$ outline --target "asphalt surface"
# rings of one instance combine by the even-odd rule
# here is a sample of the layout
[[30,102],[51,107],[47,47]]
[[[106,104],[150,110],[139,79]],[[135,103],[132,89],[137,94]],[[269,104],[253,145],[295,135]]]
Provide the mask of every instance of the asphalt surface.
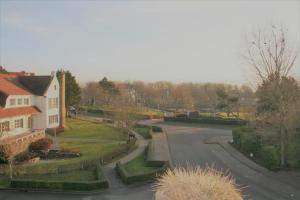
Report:
[[185,166],[190,165],[195,166],[199,165],[203,167],[208,166],[212,166],[226,173],[228,173],[235,178],[238,184],[242,189],[245,199],[264,200],[300,200],[300,192],[298,188],[279,181],[274,177],[266,176],[261,172],[256,171],[236,159],[219,145],[217,144],[206,144],[206,141],[214,137],[227,136],[231,136],[231,130],[218,129],[214,128],[201,128],[164,125],[164,127],[167,132],[170,149],[171,157],[175,166]]
[[[169,125],[163,125],[167,132],[171,157],[175,166],[184,166],[188,165],[212,166],[227,173],[230,173],[237,181],[242,190],[246,200],[254,199],[255,200],[299,200],[300,198],[299,189],[281,182],[271,177],[265,175],[248,167],[236,159],[227,152],[218,144],[206,144],[206,141],[212,138],[220,136],[231,136],[231,130],[212,128],[201,128],[177,126],[168,124]],[[150,184],[126,186],[118,188],[109,189],[99,193],[91,194],[80,194],[33,192],[0,191],[0,200],[30,200],[34,199],[39,200],[51,200],[56,199],[71,200],[75,199],[88,200],[92,200],[96,199],[103,200],[153,200],[153,192]]]

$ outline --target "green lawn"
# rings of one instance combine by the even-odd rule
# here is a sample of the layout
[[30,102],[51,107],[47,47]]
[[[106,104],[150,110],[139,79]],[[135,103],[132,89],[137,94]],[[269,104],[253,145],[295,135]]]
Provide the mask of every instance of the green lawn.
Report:
[[143,173],[146,173],[151,172],[158,169],[157,167],[150,167],[146,166],[144,160],[145,162],[145,154],[143,151],[143,153],[134,159],[124,165],[125,170],[132,175]]
[[9,187],[10,183],[10,180],[8,176],[4,175],[0,175],[0,188],[5,188]]
[[74,119],[67,119],[67,126],[64,133],[60,134],[58,138],[66,138],[85,139],[89,139],[108,140],[124,140],[124,136],[120,132],[120,131],[104,124],[98,124],[90,122]]
[[138,127],[134,128],[134,130],[135,131],[146,139],[151,139],[152,137],[150,133],[150,131],[148,127]]
[[123,134],[118,130],[108,126],[104,124],[98,124],[86,121],[79,120],[75,119],[67,119],[67,127],[66,131],[60,134],[58,138],[60,148],[75,150],[79,150],[82,155],[78,158],[66,159],[55,159],[47,161],[42,161],[35,164],[26,164],[20,167],[21,174],[25,169],[27,173],[31,171],[37,173],[43,173],[44,170],[50,171],[53,169],[57,168],[58,165],[68,165],[75,164],[83,160],[87,160],[106,155],[118,149],[120,149],[125,145],[124,143],[120,144],[123,138]]

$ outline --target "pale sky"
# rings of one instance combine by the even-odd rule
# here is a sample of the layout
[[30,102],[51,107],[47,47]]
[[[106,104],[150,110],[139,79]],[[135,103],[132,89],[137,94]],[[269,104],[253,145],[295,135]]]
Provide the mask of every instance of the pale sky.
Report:
[[[241,56],[245,46],[244,35],[251,32],[256,28],[272,24],[281,25],[289,29],[288,37],[295,45],[300,43],[300,1],[277,0],[269,1],[265,0],[259,1],[219,1],[215,0],[209,1],[196,0],[192,1],[173,1],[169,0],[153,1],[100,1],[68,0],[16,1],[0,0],[0,64],[10,71],[19,71],[23,70],[43,74],[49,74],[53,70],[60,68],[68,69],[75,75],[80,82],[99,80],[104,76],[114,80],[141,80],[150,81],[163,80],[177,82],[189,81],[196,82],[211,82],[246,83],[248,78],[248,70]],[[296,74],[300,74],[300,57],[297,64]]]

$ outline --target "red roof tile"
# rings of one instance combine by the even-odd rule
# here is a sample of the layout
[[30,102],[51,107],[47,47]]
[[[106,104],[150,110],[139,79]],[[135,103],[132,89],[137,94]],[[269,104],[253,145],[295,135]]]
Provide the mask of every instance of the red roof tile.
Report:
[[0,118],[12,117],[15,116],[26,115],[37,114],[41,112],[37,107],[33,106],[29,106],[27,107],[8,108],[6,109],[0,108]]
[[18,86],[11,82],[9,80],[2,76],[0,76],[0,91],[5,94],[8,95],[31,95],[31,93]]

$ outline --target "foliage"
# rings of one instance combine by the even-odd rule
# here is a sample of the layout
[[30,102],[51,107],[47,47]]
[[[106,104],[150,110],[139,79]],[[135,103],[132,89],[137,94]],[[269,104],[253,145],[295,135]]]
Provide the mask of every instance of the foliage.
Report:
[[162,132],[163,131],[161,127],[157,126],[152,126],[152,131],[155,132]]
[[143,153],[131,161],[125,164],[121,164],[119,161],[116,166],[116,170],[119,175],[124,183],[130,184],[138,182],[149,181],[153,181],[158,176],[162,174],[168,169],[169,165],[167,162],[162,162],[160,166],[149,166],[145,161],[145,153]]
[[8,73],[6,69],[0,65],[0,74],[7,74]]
[[[119,90],[120,94],[126,91],[130,91],[134,104],[142,107],[166,111],[177,111],[181,109],[193,111],[194,109],[199,110],[214,111],[217,103],[217,99],[216,90],[221,89],[231,96],[235,96],[239,98],[240,107],[253,105],[254,99],[254,94],[251,88],[245,85],[241,86],[225,84],[205,83],[206,84],[196,83],[185,83],[175,84],[168,82],[163,82],[161,81],[150,83],[139,81],[135,81],[131,82],[115,82],[113,86]],[[97,82],[88,82],[82,90],[82,105],[95,107],[99,106],[103,107],[103,105],[112,107],[113,97],[106,92]]]
[[[65,95],[66,107],[77,105],[80,103],[81,97],[81,91],[79,85],[76,80],[75,78],[76,77],[72,75],[70,71],[65,71]],[[61,71],[57,71],[57,77],[59,78],[61,75]]]
[[146,139],[151,139],[152,137],[150,133],[150,128],[148,127],[135,127],[134,130],[135,131]]
[[[88,171],[75,171],[71,173],[56,175],[52,179],[50,174],[41,178],[39,175],[37,179],[20,178],[14,179],[11,182],[11,187],[15,188],[32,189],[38,189],[61,190],[66,190],[83,191],[96,190],[106,188],[108,188],[108,181],[104,179],[102,174],[102,170],[99,164],[97,164],[96,170],[91,172],[96,175],[95,180],[74,180],[74,176],[78,178],[82,179],[82,177],[86,177],[86,172],[91,173]],[[49,179],[46,178],[48,175]]]
[[282,166],[286,165],[286,158],[287,154],[286,149],[288,145],[288,137],[294,133],[300,122],[299,117],[300,111],[299,107],[300,103],[300,90],[297,82],[294,78],[290,77],[279,76],[275,74],[268,76],[259,87],[257,91],[257,95],[258,99],[257,104],[257,114],[258,118],[266,124],[271,126],[275,128],[279,135],[280,139],[279,144],[281,147],[280,155],[281,153],[281,164]]
[[0,145],[0,164],[5,163],[7,163],[10,155],[11,154],[11,150],[8,145]]
[[49,150],[49,149],[53,143],[53,141],[51,139],[47,138],[43,138],[38,140],[34,142],[32,142],[29,146],[29,151],[34,151],[32,152],[39,151],[45,151]]
[[17,155],[16,155],[14,159],[16,160],[14,161],[20,162],[24,162],[28,161],[33,158],[36,157],[35,154],[25,151],[25,152],[20,153]]
[[258,154],[258,156],[262,162],[266,167],[271,168],[278,167],[280,163],[280,159],[278,151],[274,146],[267,145],[263,145],[265,146],[262,146]]
[[188,200],[195,199],[220,200],[243,200],[242,194],[235,181],[231,176],[227,176],[213,168],[205,168],[203,169],[199,167],[194,168],[190,167],[185,168],[179,167],[181,168],[170,169],[159,178],[155,184],[156,193],[159,200]]
[[232,131],[234,145],[244,152],[248,154],[252,153],[256,156],[259,151],[261,147],[261,144],[258,136],[254,130],[253,128],[247,127],[239,127],[241,128],[237,128]]
[[235,95],[233,97],[233,95],[231,96],[228,94],[223,90],[219,89],[216,93],[218,98],[217,107],[217,109],[219,109],[226,112],[227,116],[228,117],[235,112],[237,113],[236,118],[239,118],[239,97]]
[[172,117],[164,117],[164,121],[182,122],[191,123],[198,123],[209,124],[226,125],[245,125],[247,121],[238,119],[233,119],[211,118],[212,117],[206,118],[190,118]]
[[114,83],[115,82],[109,81],[105,76],[100,82],[99,80],[99,84],[103,91],[103,95],[105,99],[105,105],[109,105],[111,102],[113,98],[114,97],[120,94],[120,92],[119,90]]

